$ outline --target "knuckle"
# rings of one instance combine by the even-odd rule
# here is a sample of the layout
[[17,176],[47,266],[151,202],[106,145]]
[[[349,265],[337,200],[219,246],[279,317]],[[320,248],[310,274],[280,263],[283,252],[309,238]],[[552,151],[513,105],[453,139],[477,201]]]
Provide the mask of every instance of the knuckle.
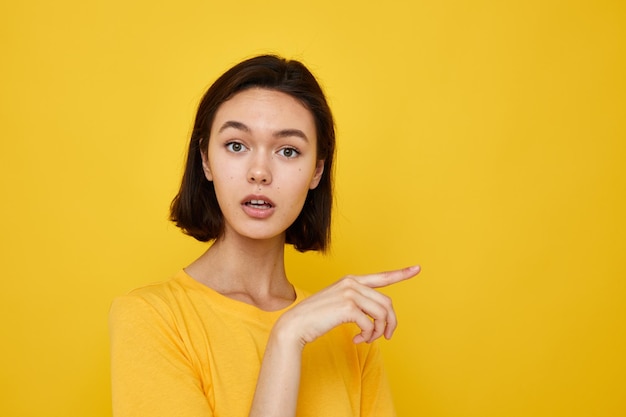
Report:
[[397,326],[398,322],[397,318],[394,313],[391,315],[390,315],[387,321],[388,324],[394,327]]
[[344,304],[344,309],[347,314],[350,314],[358,310],[358,307],[355,301],[346,297],[347,298]]
[[370,315],[375,321],[379,320],[383,320],[386,316],[387,314],[387,310],[383,307],[379,305],[374,305],[370,307],[371,310]]
[[377,328],[384,328],[386,324],[386,320],[382,319],[376,319],[375,318],[374,323]]
[[381,300],[384,306],[389,309],[392,308],[393,303],[391,298],[388,296],[384,294],[382,294],[382,298]]
[[363,322],[365,323],[364,324],[362,328],[363,330],[369,332],[367,333],[371,333],[375,328],[375,323],[369,320],[367,320]]
[[356,279],[355,276],[351,275],[347,275],[339,282],[342,287],[345,288],[353,288],[356,283]]
[[345,287],[341,290],[341,294],[344,299],[350,300],[354,300],[357,292],[354,288],[350,287]]

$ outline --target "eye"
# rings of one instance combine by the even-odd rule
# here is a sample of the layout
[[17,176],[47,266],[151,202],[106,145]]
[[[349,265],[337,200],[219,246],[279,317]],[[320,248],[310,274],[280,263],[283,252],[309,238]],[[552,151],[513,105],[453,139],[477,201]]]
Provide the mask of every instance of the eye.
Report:
[[300,153],[297,149],[290,147],[286,147],[281,149],[278,151],[278,154],[283,156],[287,158],[293,158],[297,157]]
[[241,152],[245,150],[245,146],[241,143],[237,142],[229,142],[225,144],[226,149],[230,151],[230,152],[237,153]]

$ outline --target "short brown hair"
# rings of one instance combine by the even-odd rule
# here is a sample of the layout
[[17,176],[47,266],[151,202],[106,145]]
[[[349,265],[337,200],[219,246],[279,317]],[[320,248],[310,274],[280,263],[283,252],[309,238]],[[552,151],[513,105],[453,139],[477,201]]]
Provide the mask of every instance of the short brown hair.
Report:
[[224,231],[224,219],[218,204],[213,183],[207,180],[202,169],[201,150],[207,149],[212,124],[219,106],[239,92],[253,87],[273,90],[288,94],[301,102],[314,116],[317,138],[317,159],[325,161],[323,174],[319,184],[315,189],[309,191],[302,211],[286,232],[286,243],[291,244],[299,251],[316,250],[325,251],[329,245],[333,194],[332,173],[335,148],[335,134],[333,117],[323,92],[315,77],[301,62],[272,55],[262,55],[244,61],[234,66],[217,79],[204,95],[198,108],[189,145],[186,164],[180,189],[170,206],[170,219],[187,234],[202,242],[218,238]]

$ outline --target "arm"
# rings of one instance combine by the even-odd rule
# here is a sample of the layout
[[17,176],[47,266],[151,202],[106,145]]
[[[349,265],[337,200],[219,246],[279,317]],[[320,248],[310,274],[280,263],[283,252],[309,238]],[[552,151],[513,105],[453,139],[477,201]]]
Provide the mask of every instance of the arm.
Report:
[[354,337],[354,343],[371,342],[384,335],[389,340],[398,324],[389,298],[374,289],[381,287],[388,286],[416,275],[419,271],[419,267],[411,267],[400,270],[364,276],[349,276],[303,301],[285,313],[279,319],[271,332],[265,352],[249,417],[288,417],[295,416],[299,386],[302,349],[306,345],[340,324],[352,322],[357,324],[362,331]]
[[206,397],[195,373],[185,348],[166,309],[158,310],[139,296],[128,295],[115,299],[110,311],[109,320],[111,343],[111,366],[113,413],[114,417],[172,417],[176,416],[195,417],[211,417],[212,413]]

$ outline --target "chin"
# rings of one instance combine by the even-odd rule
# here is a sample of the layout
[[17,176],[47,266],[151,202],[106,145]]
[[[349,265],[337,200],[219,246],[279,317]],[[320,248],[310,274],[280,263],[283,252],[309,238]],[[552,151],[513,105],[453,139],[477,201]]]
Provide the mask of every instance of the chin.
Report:
[[239,230],[241,231],[233,230],[234,234],[243,238],[256,241],[273,241],[279,239],[283,241],[285,240],[285,231],[278,231],[259,230],[255,230],[252,228],[248,228],[245,230]]

